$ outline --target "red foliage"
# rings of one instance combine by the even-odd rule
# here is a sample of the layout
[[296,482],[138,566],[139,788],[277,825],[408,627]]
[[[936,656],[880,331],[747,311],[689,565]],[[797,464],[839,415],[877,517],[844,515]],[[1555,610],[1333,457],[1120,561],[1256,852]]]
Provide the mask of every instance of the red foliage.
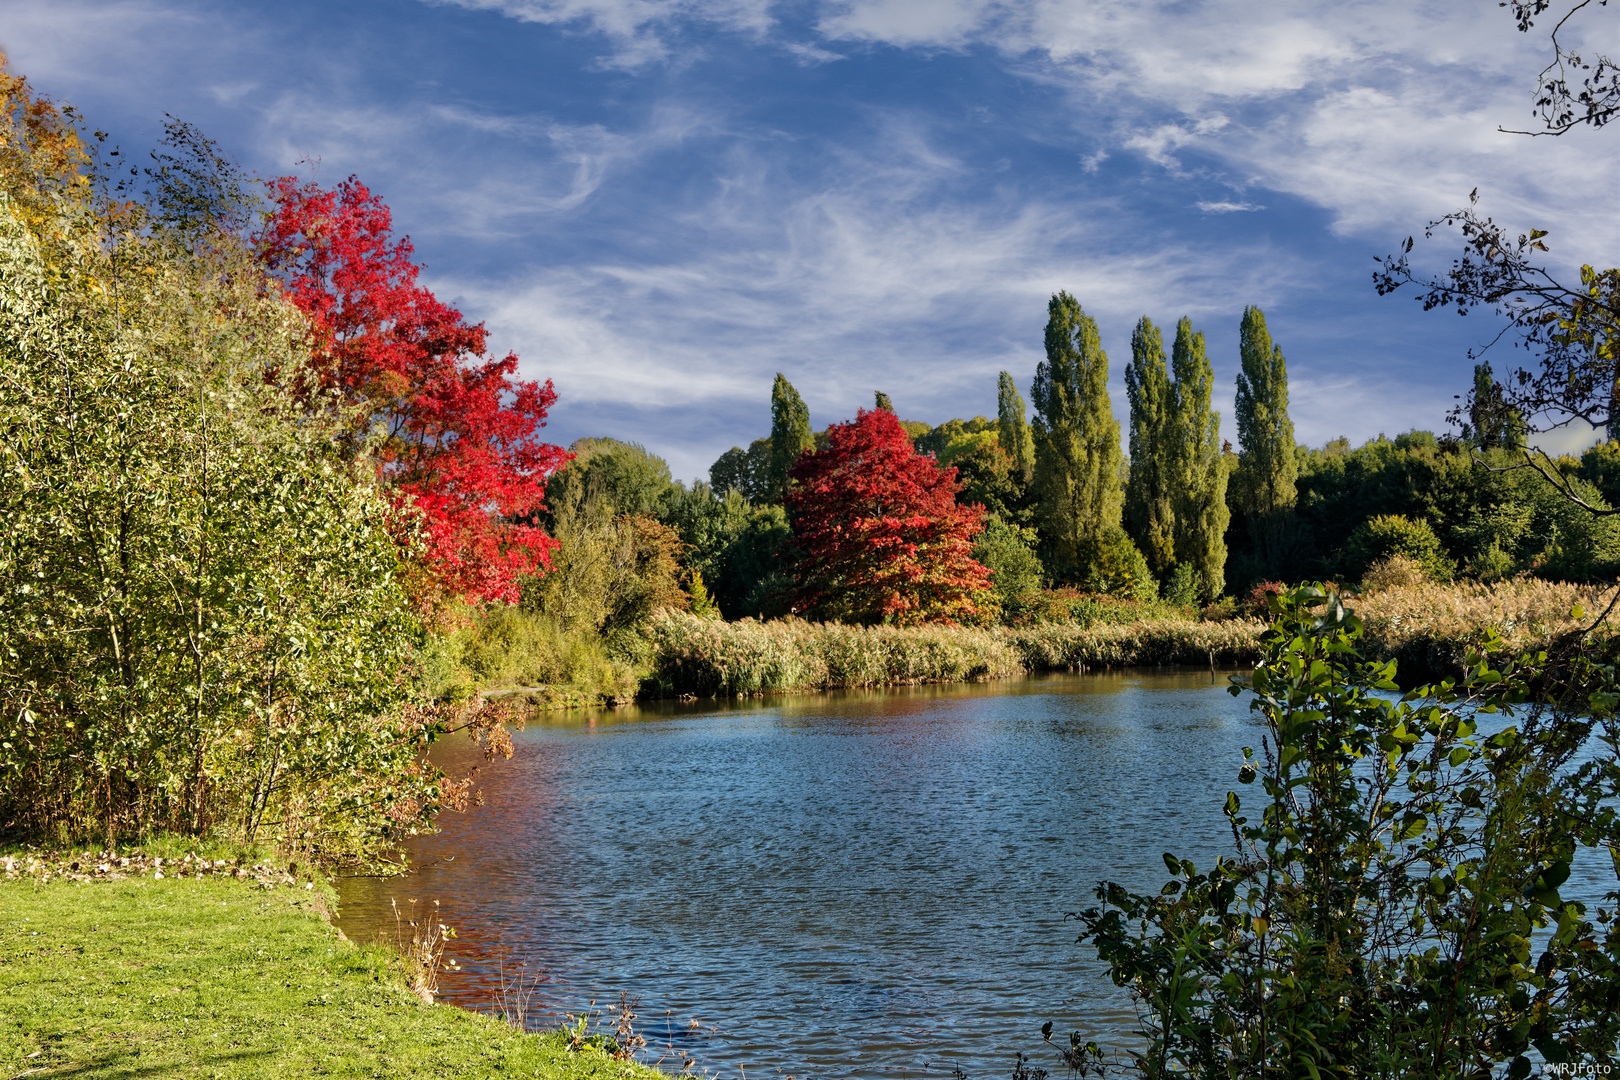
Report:
[[337,407],[349,414],[354,447],[380,421],[387,436],[377,453],[397,507],[421,513],[427,540],[426,562],[433,588],[480,602],[517,600],[523,576],[547,567],[556,542],[541,529],[520,522],[542,508],[545,480],[571,456],[538,436],[556,396],[551,383],[517,381],[518,357],[488,358],[486,331],[420,285],[409,237],[393,238],[389,208],[353,176],[330,192],[283,177],[273,187],[276,211],[259,238],[264,261],[313,326],[313,377],[289,388],[315,408]]
[[1284,594],[1290,589],[1286,583],[1278,581],[1261,581],[1256,583],[1244,599],[1243,604],[1252,614],[1264,619],[1269,619],[1269,600],[1271,596]]
[[893,412],[860,410],[855,421],[830,427],[826,449],[803,453],[789,474],[796,482],[786,497],[797,544],[802,550],[797,597],[802,610],[847,622],[911,624],[928,621],[954,622],[980,615],[979,601],[988,593],[990,572],[971,557],[972,539],[982,528],[983,507],[956,505],[956,469],[939,467],[931,456],[919,454]]

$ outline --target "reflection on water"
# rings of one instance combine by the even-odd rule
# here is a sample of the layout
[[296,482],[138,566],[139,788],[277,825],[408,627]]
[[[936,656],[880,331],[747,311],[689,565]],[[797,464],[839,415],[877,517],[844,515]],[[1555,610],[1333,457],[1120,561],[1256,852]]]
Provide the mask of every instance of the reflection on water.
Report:
[[[387,898],[440,900],[461,969],[442,978],[444,1000],[493,1012],[501,980],[540,979],[530,1026],[553,1027],[563,1014],[605,1008],[622,990],[640,998],[638,1027],[677,1070],[683,1049],[709,1070],[839,1077],[1008,1073],[1014,1050],[1035,1051],[1044,1019],[1120,1046],[1134,1022],[1130,1005],[1063,915],[1090,904],[1099,878],[1146,890],[1163,882],[1166,849],[1206,866],[1232,843],[1220,806],[1246,745],[1260,740],[1246,704],[1208,672],[1065,675],[977,685],[636,708],[551,719],[515,735],[515,758],[483,768],[485,805],[444,819],[442,832],[412,845],[417,872],[399,881],[352,880],[343,884],[343,929],[362,941],[393,925]],[[468,744],[452,741],[437,756],[454,773],[477,762]],[[1050,1051],[1036,1060],[1057,1073]]]

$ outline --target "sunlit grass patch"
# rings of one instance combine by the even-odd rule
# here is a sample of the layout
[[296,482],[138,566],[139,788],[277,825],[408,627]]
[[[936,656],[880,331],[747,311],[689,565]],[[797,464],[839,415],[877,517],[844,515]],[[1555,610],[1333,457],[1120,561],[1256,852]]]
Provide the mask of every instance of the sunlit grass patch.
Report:
[[345,941],[317,913],[329,900],[322,889],[280,884],[269,889],[233,879],[135,878],[94,882],[15,880],[0,884],[0,1067],[8,1077],[33,1069],[79,1077],[298,1077],[323,1075],[381,1077],[652,1077],[658,1074],[591,1049],[571,1053],[565,1035],[525,1035],[496,1020],[444,1006],[426,1007],[407,987],[397,952]]

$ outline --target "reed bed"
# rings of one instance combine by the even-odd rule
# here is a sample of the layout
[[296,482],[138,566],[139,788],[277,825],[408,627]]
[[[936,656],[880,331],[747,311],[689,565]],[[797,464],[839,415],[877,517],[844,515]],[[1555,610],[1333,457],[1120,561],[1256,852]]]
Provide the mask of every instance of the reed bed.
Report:
[[1023,667],[1029,671],[1132,666],[1183,665],[1225,665],[1251,663],[1260,658],[1259,639],[1267,624],[1258,619],[1234,619],[1215,623],[1161,618],[1121,624],[1048,624],[1004,632],[1018,652]]
[[749,619],[728,623],[667,609],[655,614],[650,628],[656,659],[652,681],[665,696],[692,694],[703,696],[956,681],[1011,676],[1024,670],[1015,651],[997,631],[944,627],[894,628],[812,623],[789,619],[762,623]]
[[[1613,599],[1615,586],[1569,584],[1522,578],[1491,583],[1413,584],[1394,587],[1361,598],[1350,605],[1365,623],[1368,654],[1396,659],[1403,676],[1429,677],[1458,675],[1466,652],[1481,641],[1489,629],[1495,628],[1510,653],[1522,653],[1548,647],[1562,636],[1591,625]],[[1593,643],[1615,637],[1615,615],[1594,631]]]
[[[1251,618],[1207,622],[1149,612],[1132,622],[1103,621],[1046,623],[1014,628],[848,626],[795,620],[723,622],[672,609],[655,613],[650,627],[655,667],[643,690],[663,696],[703,696],[791,692],[1003,678],[1038,671],[1169,665],[1232,666],[1257,661],[1265,622]],[[1595,619],[1607,605],[1615,588],[1520,579],[1489,584],[1409,584],[1388,588],[1349,602],[1366,626],[1363,650],[1368,657],[1397,660],[1403,683],[1460,673],[1463,655],[1494,627],[1512,653],[1543,648]],[[1598,636],[1615,637],[1612,617]]]
[[667,609],[654,616],[651,629],[656,659],[652,683],[663,696],[707,696],[965,681],[1014,676],[1028,671],[1170,664],[1227,664],[1253,661],[1258,655],[1258,639],[1264,625],[1256,619],[1211,623],[1158,619],[1129,624],[1052,624],[1019,629],[948,627],[861,627],[790,620],[722,622]]

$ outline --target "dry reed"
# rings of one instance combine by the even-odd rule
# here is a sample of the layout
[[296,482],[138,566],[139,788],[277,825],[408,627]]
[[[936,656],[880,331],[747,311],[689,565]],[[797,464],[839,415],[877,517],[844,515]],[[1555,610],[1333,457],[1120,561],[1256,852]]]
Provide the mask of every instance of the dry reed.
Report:
[[[1365,623],[1368,653],[1400,662],[1407,674],[1421,676],[1458,674],[1464,655],[1494,628],[1509,651],[1516,654],[1546,648],[1565,635],[1592,625],[1612,600],[1615,586],[1582,585],[1521,578],[1493,583],[1413,584],[1389,588],[1357,600],[1351,605]],[[1595,640],[1614,636],[1614,616],[1595,629]]]
[[653,682],[664,695],[726,695],[963,681],[1007,677],[1034,670],[1173,664],[1241,663],[1255,659],[1262,625],[1257,619],[1212,623],[1158,619],[1128,624],[1042,625],[1017,630],[937,626],[906,628],[809,623],[797,620],[718,622],[667,609],[654,616],[651,630],[657,659]]
[[[1018,628],[848,626],[795,620],[721,622],[669,609],[655,614],[651,626],[655,668],[647,687],[664,696],[708,696],[789,692],[1002,678],[1034,671],[1158,665],[1235,665],[1255,662],[1265,624],[1256,618],[1206,622],[1155,615],[1132,622],[1048,623]],[[1490,584],[1408,584],[1388,588],[1350,602],[1366,624],[1365,656],[1399,660],[1404,681],[1458,672],[1462,656],[1494,627],[1513,653],[1542,647],[1596,618],[1608,604],[1612,588],[1521,579]]]

